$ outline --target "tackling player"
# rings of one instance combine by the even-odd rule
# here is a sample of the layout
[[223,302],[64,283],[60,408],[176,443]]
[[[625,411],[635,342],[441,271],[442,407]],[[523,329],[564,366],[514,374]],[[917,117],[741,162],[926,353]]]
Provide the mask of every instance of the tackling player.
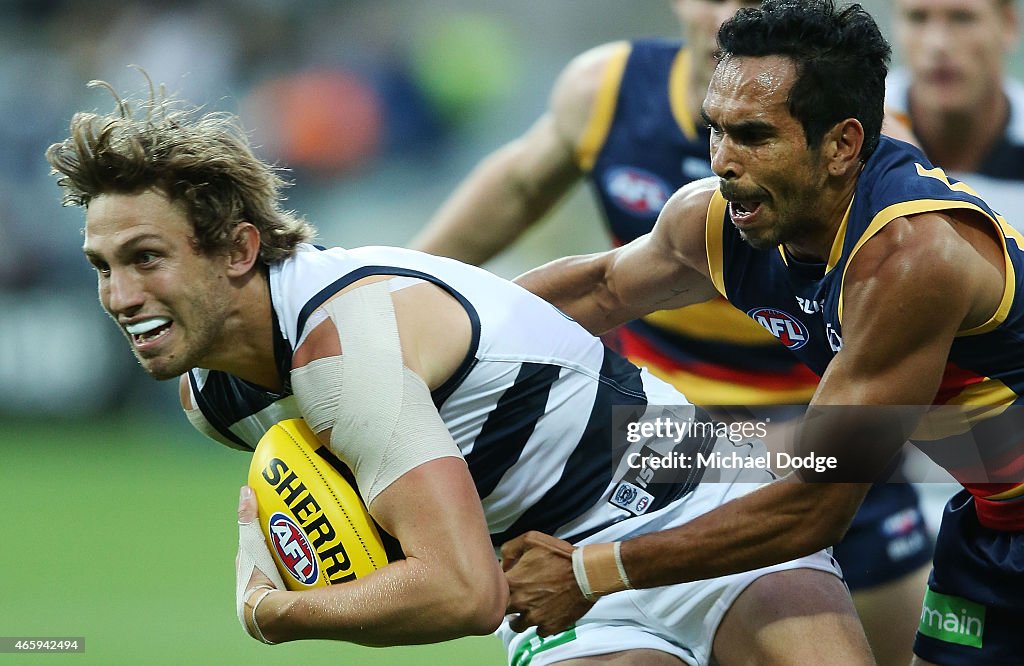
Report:
[[[1014,664],[1024,652],[1021,542],[1024,523],[1018,414],[1024,391],[1024,362],[1018,342],[1024,333],[1024,239],[966,185],[950,178],[911,146],[880,136],[889,48],[872,18],[857,5],[838,10],[832,1],[767,0],[760,9],[743,9],[719,31],[722,54],[701,113],[711,129],[712,166],[718,178],[683,188],[666,205],[652,233],[612,252],[563,259],[526,274],[519,282],[551,300],[591,331],[599,332],[652,311],[724,295],[745,312],[769,309],[807,337],[796,353],[823,376],[810,409],[826,417],[808,423],[799,440],[804,449],[843,460],[892,457],[908,432],[965,486],[945,507],[915,650],[922,663]],[[759,566],[834,542],[843,533],[868,487],[861,483],[801,483],[787,477],[680,527],[621,544],[624,573],[632,586],[652,587]],[[509,574],[513,608],[525,614],[516,626],[540,625],[544,633],[561,630],[589,605],[574,586],[574,570],[549,537],[530,535],[507,547],[507,556],[519,561]],[[926,420],[918,431],[907,417],[946,404],[962,417],[945,425]],[[892,423],[844,419],[844,415],[896,415]],[[801,299],[818,305],[810,313],[797,307]]]
[[[592,187],[614,245],[622,246],[649,232],[670,193],[690,182],[712,175],[708,149],[710,134],[699,113],[715,66],[716,34],[721,24],[742,7],[757,7],[759,0],[673,0],[672,7],[681,24],[684,40],[642,40],[605,44],[577,56],[560,75],[551,93],[549,108],[525,134],[486,157],[445,202],[412,244],[413,248],[478,264],[490,259],[543,218],[552,206],[584,178]],[[624,324],[612,334],[616,346],[627,358],[672,384],[693,402],[706,408],[741,405],[772,414],[776,424],[810,400],[820,378],[759,324],[721,297],[676,310],[661,310]],[[882,665],[908,663],[933,545],[913,485],[887,484],[873,488],[842,544],[835,551],[876,656]]]

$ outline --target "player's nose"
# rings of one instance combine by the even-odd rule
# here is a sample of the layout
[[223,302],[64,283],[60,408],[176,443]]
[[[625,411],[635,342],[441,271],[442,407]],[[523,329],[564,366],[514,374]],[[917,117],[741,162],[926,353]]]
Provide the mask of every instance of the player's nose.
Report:
[[105,307],[112,315],[130,315],[137,311],[145,303],[145,292],[138,278],[134,276],[128,271],[111,270],[105,289],[105,293],[100,295]]

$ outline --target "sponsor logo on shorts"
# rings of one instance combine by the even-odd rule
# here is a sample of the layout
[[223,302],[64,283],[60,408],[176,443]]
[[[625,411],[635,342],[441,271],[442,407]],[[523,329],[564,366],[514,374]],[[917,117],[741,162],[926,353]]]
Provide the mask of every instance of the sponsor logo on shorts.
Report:
[[290,517],[283,513],[277,512],[272,515],[268,523],[272,543],[282,563],[290,574],[298,581],[305,585],[311,585],[317,580],[319,573],[316,557],[312,548],[304,533]]
[[645,170],[624,166],[611,169],[605,179],[607,190],[611,198],[622,210],[633,215],[650,218],[655,218],[670,196],[671,190],[659,177]]
[[763,307],[749,310],[747,314],[761,325],[770,333],[777,338],[789,349],[796,350],[806,345],[809,339],[809,331],[800,320],[781,310]]
[[921,517],[919,511],[915,508],[908,508],[892,514],[885,519],[883,523],[883,529],[885,534],[890,537],[908,534],[914,530],[920,522]]
[[922,517],[917,508],[909,508],[893,513],[882,522],[882,530],[884,535],[888,540],[886,546],[886,552],[891,561],[899,561],[920,553],[928,544],[922,529]]
[[978,648],[982,647],[985,622],[985,606],[957,596],[941,594],[929,589],[925,595],[918,632],[922,634],[941,641]]
[[513,652],[509,659],[510,666],[530,666],[536,654],[573,642],[577,639],[576,629],[574,625],[564,632],[543,638],[536,636],[534,627],[522,637],[530,636],[529,640],[524,640]]
[[649,507],[654,496],[635,485],[627,481],[621,481],[613,493],[610,499],[610,503],[631,513],[635,516],[643,514]]

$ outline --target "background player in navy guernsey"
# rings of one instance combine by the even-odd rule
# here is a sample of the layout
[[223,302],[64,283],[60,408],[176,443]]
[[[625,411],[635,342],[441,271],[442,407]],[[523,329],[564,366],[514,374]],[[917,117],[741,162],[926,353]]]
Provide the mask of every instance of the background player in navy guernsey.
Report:
[[1007,75],[1009,57],[1018,45],[1020,24],[1015,0],[894,0],[893,21],[897,47],[906,66],[891,73],[887,82],[887,106],[912,129],[928,158],[952,176],[966,180],[996,211],[1011,215],[1024,208],[1024,85]]
[[[430,642],[499,630],[512,663],[708,664],[714,654],[719,663],[870,663],[868,646],[834,562],[824,550],[769,569],[604,598],[570,631],[552,640],[514,631],[505,616],[509,592],[494,548],[527,530],[544,530],[576,543],[614,541],[681,524],[770,480],[767,470],[719,470],[707,480],[691,472],[650,480],[643,505],[619,490],[638,473],[614,464],[616,407],[670,415],[679,423],[708,421],[671,386],[630,364],[548,303],[509,281],[453,260],[396,248],[321,249],[307,243],[313,229],[279,207],[281,182],[273,169],[256,159],[234,117],[179,108],[170,99],[152,98],[135,112],[119,98],[114,115],[75,114],[69,138],[47,150],[69,204],[86,206],[84,253],[96,269],[101,303],[125,334],[142,368],[159,380],[181,376],[181,399],[191,421],[211,438],[249,450],[276,420],[301,416],[353,473],[374,519],[400,542],[406,557],[358,580],[305,592],[275,590],[260,570],[241,569],[237,609],[248,633],[272,641],[327,638],[377,645]],[[757,457],[759,444],[712,436],[684,436],[677,445],[687,451]],[[597,593],[622,576],[612,549],[580,563]],[[257,509],[243,489],[238,516],[246,524]],[[673,452],[674,441],[654,438],[645,443],[660,455]],[[805,642],[807,634],[829,639]]]
[[[592,187],[614,246],[624,245],[649,232],[666,200],[679,186],[712,175],[708,148],[710,135],[699,113],[714,68],[717,28],[739,8],[759,6],[759,1],[675,0],[672,5],[686,40],[643,40],[605,44],[579,55],[565,69],[554,86],[548,111],[523,135],[484,159],[440,208],[412,245],[417,249],[477,264],[487,261],[544,218],[550,208],[584,178]],[[658,311],[619,327],[611,336],[616,347],[632,361],[672,384],[697,405],[796,406],[808,403],[820,378],[758,323],[720,297],[682,309]],[[912,485],[900,484],[873,488],[842,547],[835,550],[876,657],[882,665],[908,663],[931,554],[931,541]],[[901,515],[899,531],[885,528]]]
[[[1014,416],[1024,390],[1023,239],[964,184],[949,178],[912,146],[880,136],[889,48],[872,18],[856,5],[839,10],[831,1],[768,0],[760,9],[741,10],[718,33],[723,52],[702,110],[711,131],[712,166],[718,178],[684,187],[667,204],[651,234],[615,251],[557,261],[518,278],[523,285],[551,300],[594,333],[655,310],[724,295],[747,313],[776,319],[808,340],[795,352],[822,375],[811,409],[832,415],[799,435],[800,448],[849,460],[872,446],[891,454],[903,443],[902,431],[865,432],[861,423],[835,424],[833,405],[863,414],[863,407],[960,405],[976,419],[959,440],[920,445],[965,486],[945,507],[915,648],[922,663],[1016,663],[1024,652],[1024,589],[1021,585],[1024,519],[1019,426],[1010,440],[988,437],[995,415]],[[759,566],[838,541],[869,486],[849,483],[802,483],[788,476],[683,526],[621,544],[624,568],[632,584],[650,587]],[[532,533],[505,547],[517,564],[509,573],[513,606],[546,631],[557,631],[589,605],[572,587],[572,571],[553,555],[558,541]],[[810,314],[799,307],[801,299],[817,304]]]

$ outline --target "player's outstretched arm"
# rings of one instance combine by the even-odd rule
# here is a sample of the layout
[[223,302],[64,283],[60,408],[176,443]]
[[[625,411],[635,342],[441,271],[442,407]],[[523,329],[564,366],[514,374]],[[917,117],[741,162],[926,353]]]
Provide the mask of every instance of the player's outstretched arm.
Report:
[[710,178],[689,184],[675,193],[665,205],[652,232],[624,246],[607,252],[562,258],[532,270],[516,278],[517,283],[554,304],[592,333],[599,334],[626,322],[659,310],[677,308],[711,299],[717,295],[709,276],[705,238],[705,225],[708,203],[716,185],[716,179]]
[[[710,578],[791,560],[836,543],[841,538],[870,484],[802,483],[791,475],[720,507],[680,527],[622,542],[620,554],[631,588],[640,589]],[[584,598],[571,562],[572,545],[541,533],[528,532],[502,546],[503,563],[510,588],[509,613],[519,614],[509,625],[517,632],[536,625],[539,636],[548,636],[565,630],[589,610],[593,603]],[[616,564],[609,553],[586,565],[588,570],[616,571]],[[598,596],[627,588],[623,582],[612,589],[603,589]]]
[[485,157],[446,200],[427,225],[411,242],[411,248],[476,264],[485,262],[507,247],[525,231],[543,217],[583,176],[576,156],[577,146],[588,122],[597,92],[610,59],[629,46],[622,42],[598,47],[576,57],[563,71],[552,90],[548,109],[526,133]]

